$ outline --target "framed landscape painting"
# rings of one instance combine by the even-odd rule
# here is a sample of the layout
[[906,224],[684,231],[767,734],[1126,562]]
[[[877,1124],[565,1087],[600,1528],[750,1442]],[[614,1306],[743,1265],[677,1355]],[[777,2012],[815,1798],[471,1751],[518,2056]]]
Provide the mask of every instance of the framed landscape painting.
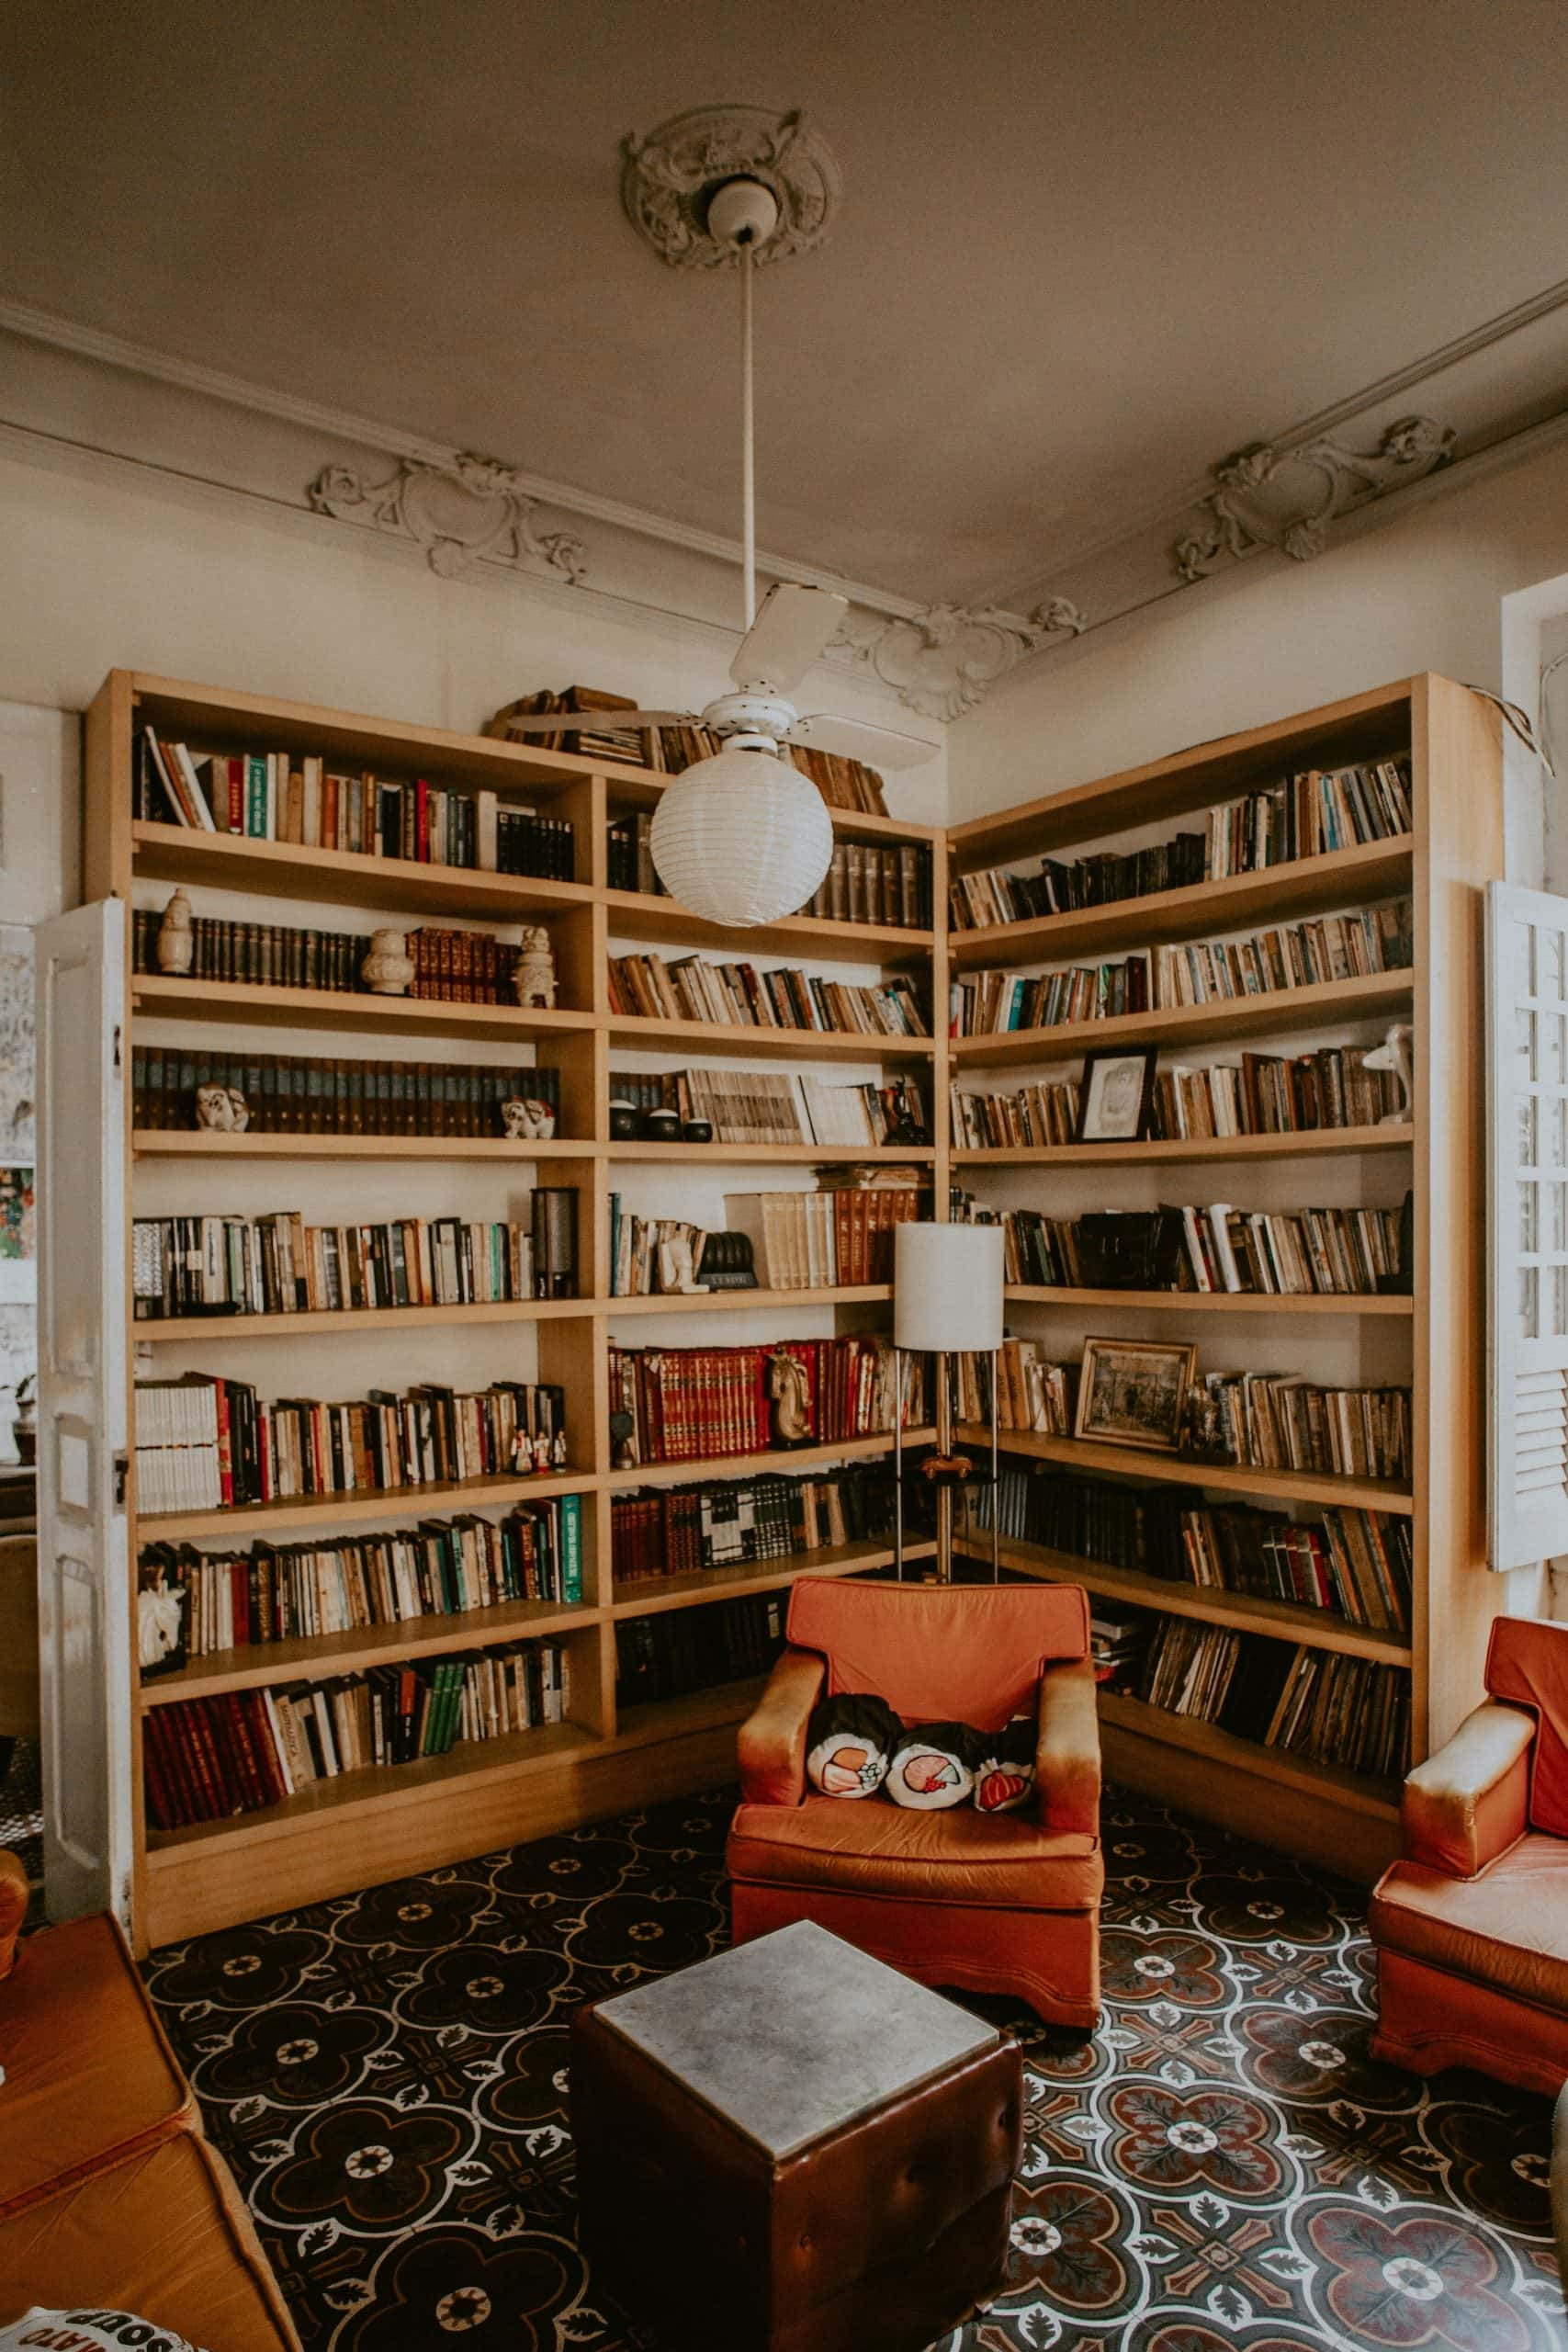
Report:
[[1196,1366],[1196,1345],[1089,1338],[1084,1344],[1075,1436],[1145,1450],[1176,1452],[1179,1446],[1187,1393]]

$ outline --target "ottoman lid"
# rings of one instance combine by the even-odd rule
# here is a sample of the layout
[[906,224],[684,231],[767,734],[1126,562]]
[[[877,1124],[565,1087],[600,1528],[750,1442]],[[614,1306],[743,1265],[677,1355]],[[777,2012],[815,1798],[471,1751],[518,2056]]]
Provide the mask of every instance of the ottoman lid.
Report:
[[810,1922],[801,1921],[598,2005],[596,2018],[776,2161],[785,2159],[999,2043],[998,2030]]

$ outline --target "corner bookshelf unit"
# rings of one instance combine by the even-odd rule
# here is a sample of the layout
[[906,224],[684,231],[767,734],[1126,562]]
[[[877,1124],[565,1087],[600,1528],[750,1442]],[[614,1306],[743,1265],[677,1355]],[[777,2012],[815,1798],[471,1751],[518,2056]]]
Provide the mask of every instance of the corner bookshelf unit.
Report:
[[[1416,1262],[1413,1295],[1273,1297],[1013,1288],[1008,1322],[1066,1357],[1097,1332],[1196,1337],[1205,1368],[1253,1349],[1412,1381],[1416,1459],[1407,1484],[1235,1468],[1004,1430],[1008,1457],[1267,1502],[1359,1504],[1413,1521],[1416,1588],[1408,1634],[1354,1625],[1325,1611],[1167,1581],[1019,1541],[1003,1544],[1006,1573],[1082,1581],[1095,1596],[1408,1671],[1416,1757],[1473,1703],[1496,1589],[1483,1570],[1480,943],[1483,885],[1502,868],[1500,756],[1494,714],[1465,689],[1424,676],[947,831],[834,809],[840,840],[929,854],[933,923],[925,931],[800,915],[759,931],[722,933],[661,899],[608,888],[610,825],[656,803],[667,779],[652,772],[117,670],[87,715],[85,898],[156,907],[177,883],[202,907],[273,922],[546,925],[560,986],[553,1012],[126,973],[131,1061],[141,1046],[533,1067],[554,1071],[560,1121],[548,1142],[467,1135],[203,1131],[136,1123],[126,1089],[124,1218],[287,1208],[331,1221],[411,1215],[506,1217],[508,1185],[560,1184],[577,1193],[579,1296],[491,1305],[217,1317],[125,1326],[155,1378],[195,1368],[254,1381],[266,1396],[535,1378],[564,1389],[570,1467],[545,1475],[152,1515],[128,1492],[131,1623],[139,1543],[238,1548],[258,1534],[300,1543],[575,1494],[581,1512],[581,1600],[524,1601],[199,1657],[130,1692],[134,1862],[129,1919],[140,1951],[726,1780],[756,1679],[617,1703],[617,1630],[631,1622],[784,1589],[798,1572],[851,1574],[886,1567],[886,1542],[852,1543],[742,1567],[617,1582],[611,1550],[611,1500],[629,1489],[845,1465],[890,1454],[891,1435],[759,1454],[616,1467],[609,1429],[611,1349],[887,1330],[887,1283],[690,1296],[610,1296],[608,1193],[674,1216],[671,1188],[800,1185],[836,1163],[920,1163],[941,1217],[955,1181],[996,1205],[1078,1210],[1270,1188],[1271,1202],[1392,1202],[1415,1188]],[[563,1645],[572,1678],[569,1720],[320,1781],[265,1810],[159,1831],[142,1808],[143,1724],[162,1708],[535,1637]],[[1211,1055],[1243,1038],[1371,1043],[1393,1018],[1415,1023],[1416,1096],[1407,1123],[1189,1141],[953,1150],[948,1088],[1012,1089],[1015,1067],[1062,1073],[1087,1050],[1161,1044]],[[573,878],[557,881],[200,831],[135,816],[137,736],[143,722],[200,747],[316,752],[394,780],[425,775],[568,817],[575,831]],[[976,933],[949,926],[948,876],[1161,825],[1303,767],[1412,752],[1416,824],[1409,836],[1185,890]],[[1283,993],[1046,1030],[949,1040],[949,979],[985,966],[1030,968],[1409,895],[1416,900],[1414,967]],[[1111,1775],[1307,1857],[1370,1875],[1395,1842],[1393,1787],[1108,1692],[1101,1712]],[[634,1057],[639,1069],[796,1068],[835,1083],[915,1076],[930,1091],[934,1140],[922,1148],[612,1140],[612,1074]],[[932,1007],[931,1039],[637,1019],[611,1009],[609,956],[664,947],[917,981]]]

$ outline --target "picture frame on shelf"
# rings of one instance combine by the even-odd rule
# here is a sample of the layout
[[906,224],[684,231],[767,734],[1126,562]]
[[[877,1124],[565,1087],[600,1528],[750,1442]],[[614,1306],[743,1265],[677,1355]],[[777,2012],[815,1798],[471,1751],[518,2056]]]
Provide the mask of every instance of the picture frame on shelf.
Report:
[[1084,1344],[1074,1434],[1077,1438],[1144,1450],[1176,1453],[1180,1447],[1188,1393],[1196,1369],[1196,1344],[1088,1337]]
[[1074,1140],[1077,1144],[1145,1140],[1151,1129],[1158,1049],[1151,1047],[1129,1052],[1095,1052],[1084,1056],[1077,1126]]

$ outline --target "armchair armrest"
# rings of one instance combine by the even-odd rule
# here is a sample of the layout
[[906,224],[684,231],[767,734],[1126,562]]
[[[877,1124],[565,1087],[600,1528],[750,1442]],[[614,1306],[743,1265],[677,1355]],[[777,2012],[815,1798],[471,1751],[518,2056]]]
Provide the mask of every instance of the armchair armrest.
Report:
[[826,1675],[826,1661],[813,1653],[786,1647],[776,1662],[759,1703],[739,1730],[738,1743],[743,1802],[793,1806],[801,1804],[805,1792],[807,1727]]
[[8,1974],[14,1962],[16,1947],[28,1905],[29,1888],[26,1871],[19,1858],[7,1850],[0,1849],[0,1980]]
[[1469,1715],[1447,1744],[1409,1773],[1404,1787],[1401,1815],[1406,1857],[1452,1877],[1472,1878],[1517,1841],[1526,1828],[1530,1751],[1535,1733],[1534,1718],[1523,1711],[1489,1699]]
[[1038,1803],[1042,1823],[1053,1830],[1098,1836],[1101,1779],[1100,1734],[1093,1661],[1087,1657],[1047,1664],[1042,1675],[1039,1688],[1036,1768]]

